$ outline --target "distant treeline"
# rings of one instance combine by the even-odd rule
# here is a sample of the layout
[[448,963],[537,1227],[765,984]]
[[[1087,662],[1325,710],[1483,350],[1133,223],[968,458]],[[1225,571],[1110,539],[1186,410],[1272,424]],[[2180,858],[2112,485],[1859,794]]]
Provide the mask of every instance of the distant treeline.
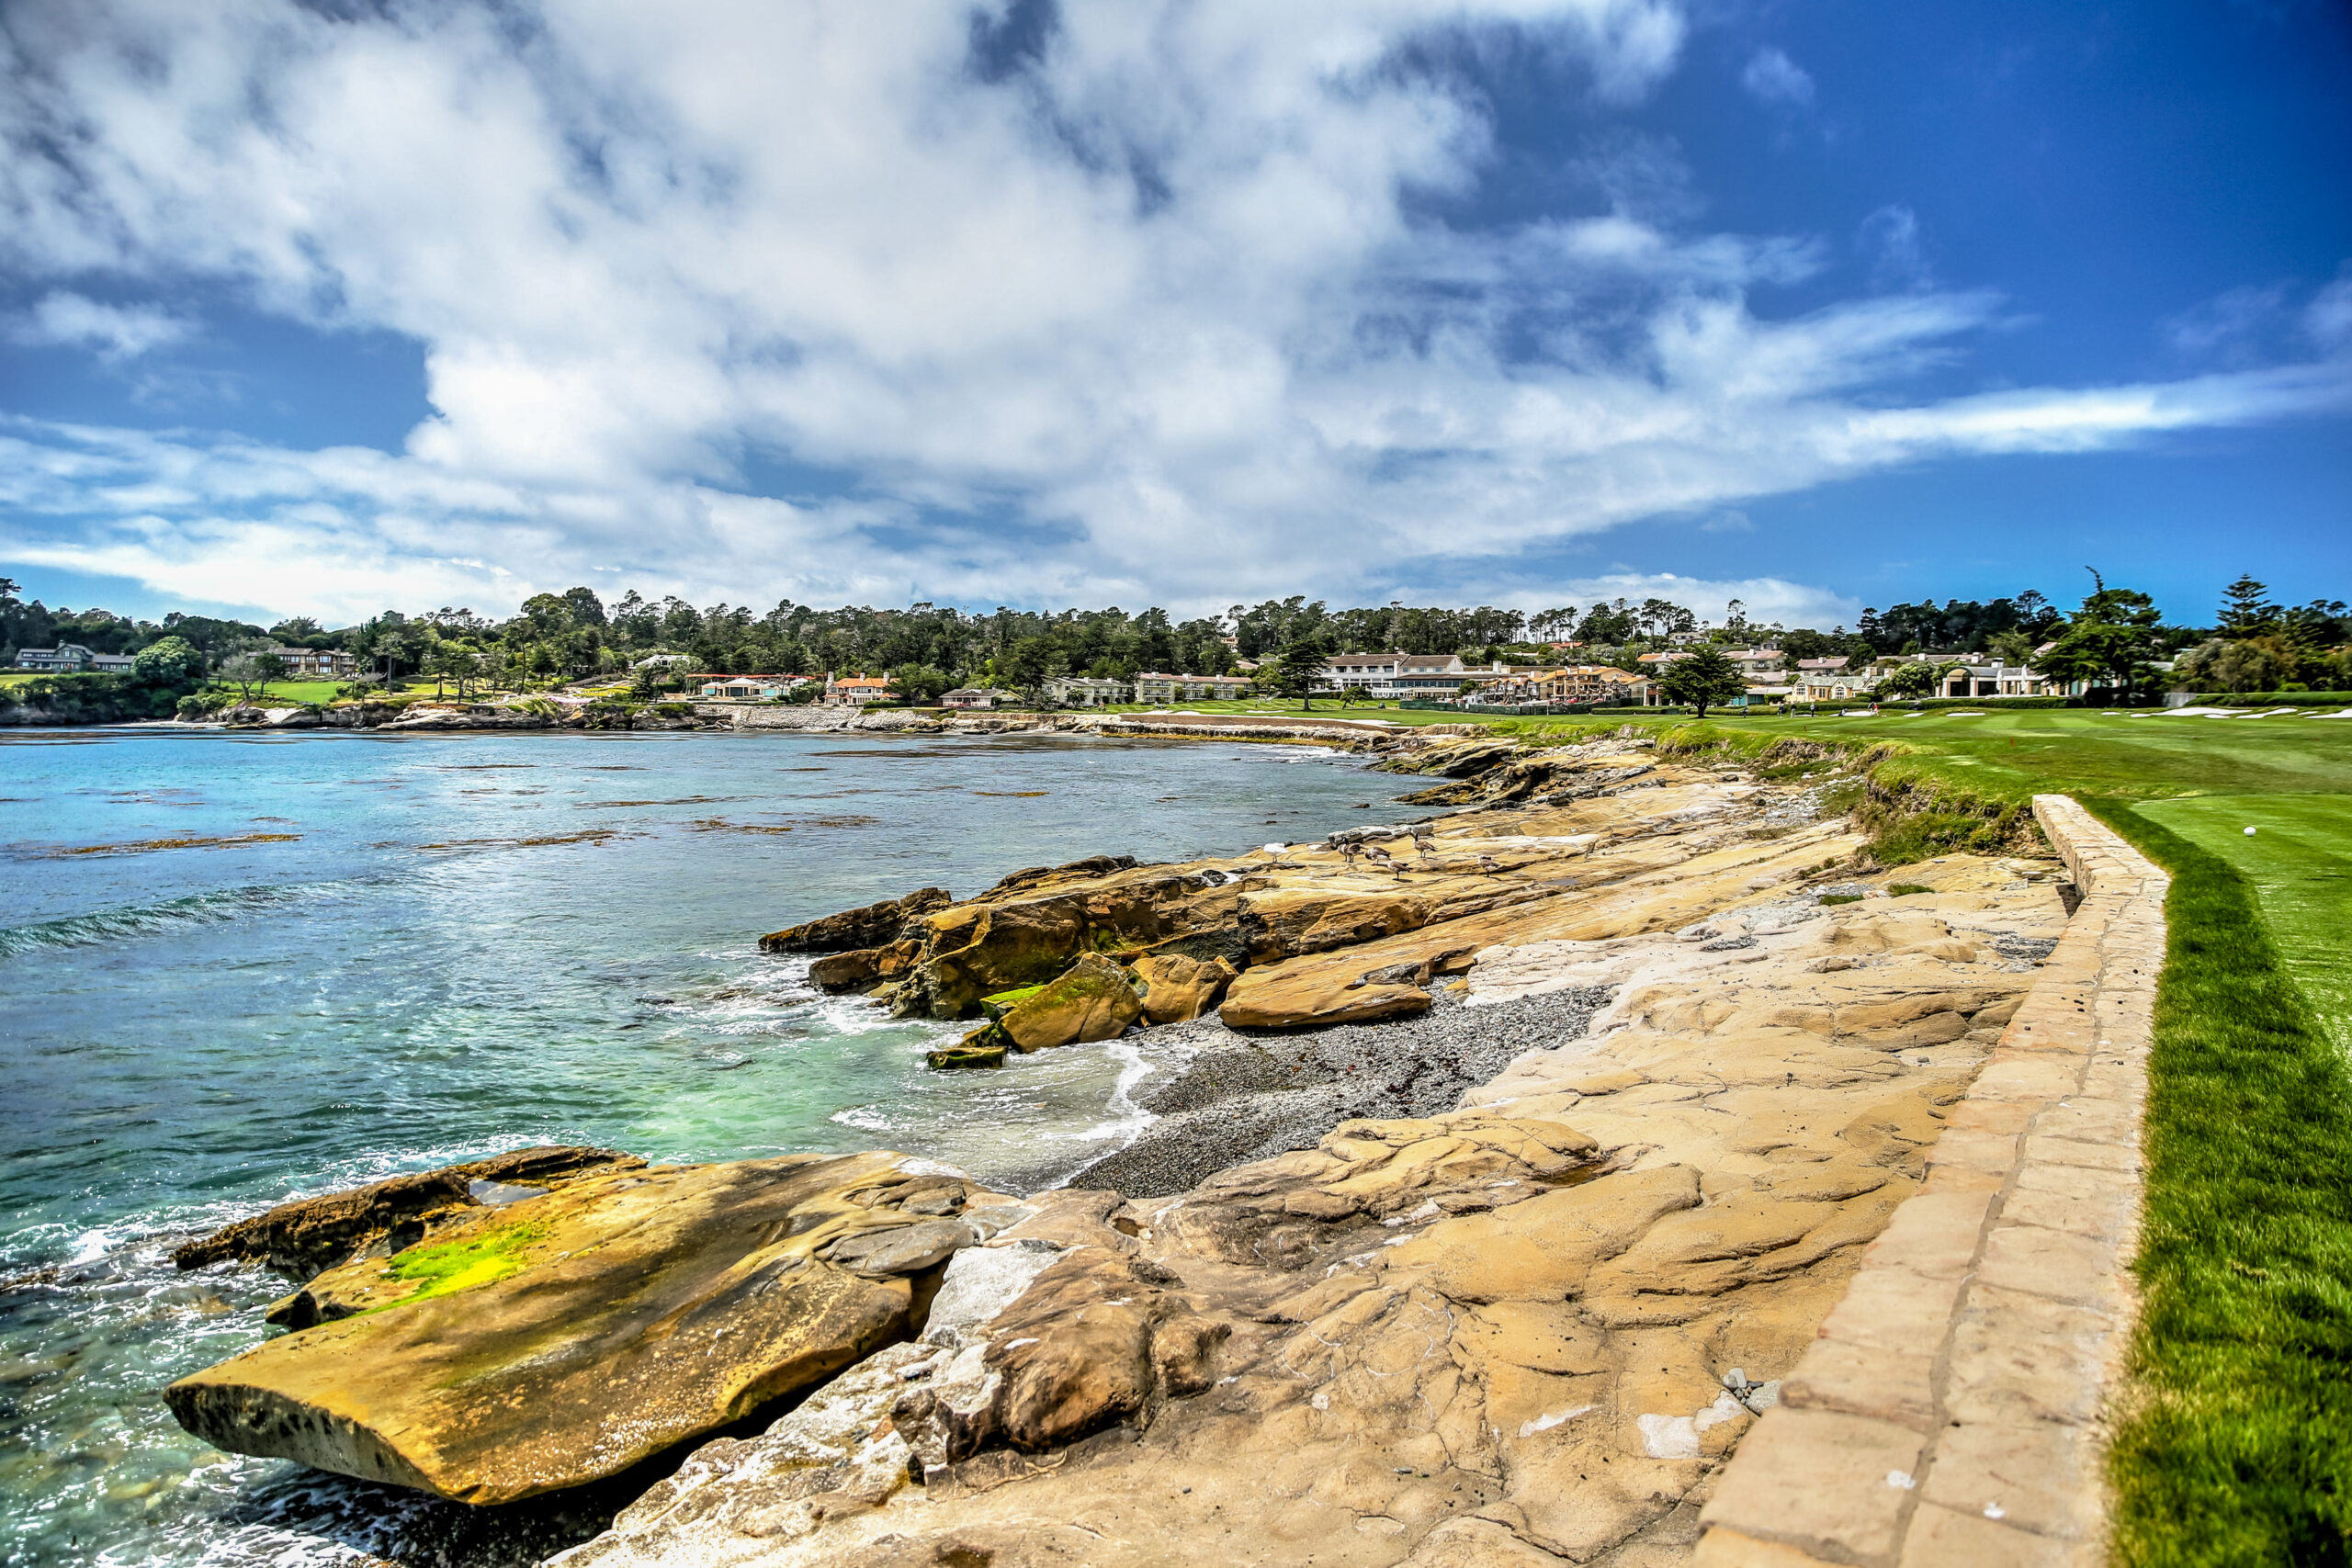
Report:
[[265,644],[347,650],[376,678],[425,674],[457,683],[513,685],[627,670],[657,652],[681,656],[695,672],[755,674],[894,673],[911,695],[977,681],[1025,689],[1063,672],[1126,678],[1144,669],[1214,675],[1300,645],[1333,653],[1395,650],[1487,660],[1544,651],[1544,645],[1575,640],[1587,646],[1578,658],[1616,659],[1702,628],[1721,641],[1774,643],[1792,659],[1914,653],[1990,656],[2022,664],[2041,643],[2064,639],[2077,655],[2096,640],[2088,627],[2111,626],[2096,657],[2127,683],[2137,665],[2209,645],[2268,641],[2232,675],[2271,680],[2319,668],[2352,634],[2343,600],[2280,608],[2249,578],[2230,585],[2211,625],[2168,624],[2147,595],[2098,583],[2078,609],[2064,613],[2038,590],[1987,601],[1951,599],[1867,609],[1853,626],[1792,627],[1751,623],[1736,600],[1708,623],[1690,607],[1660,598],[1561,605],[1532,614],[1509,608],[1332,607],[1301,596],[1231,607],[1224,615],[1176,620],[1162,609],[970,612],[922,602],[903,609],[817,608],[785,600],[764,613],[724,603],[698,608],[674,597],[649,599],[633,591],[609,604],[585,586],[530,598],[514,616],[496,620],[460,607],[384,613],[355,626],[329,629],[304,616],[269,626],[175,613],[151,623],[96,609],[50,608],[0,578],[0,656],[68,641],[105,653],[135,653],[166,637],[179,637],[215,665]]

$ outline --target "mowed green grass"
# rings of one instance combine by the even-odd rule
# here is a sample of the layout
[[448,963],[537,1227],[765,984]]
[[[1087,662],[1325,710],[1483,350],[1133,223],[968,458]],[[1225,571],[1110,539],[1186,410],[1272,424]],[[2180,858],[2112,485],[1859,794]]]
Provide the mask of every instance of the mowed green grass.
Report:
[[2149,802],[2138,813],[2230,863],[2252,884],[2263,918],[2292,979],[2340,1052],[2352,1059],[2352,793],[2275,795],[2222,795]]
[[[1917,717],[1809,716],[1709,717],[1709,728],[1748,735],[1900,742],[1919,751],[1897,763],[1897,774],[1936,779],[1985,799],[2014,801],[2053,791],[2144,798],[2197,794],[2263,795],[2352,794],[2352,721],[2309,718],[2211,719],[2152,716],[2109,716],[2089,710],[2041,709],[1992,713],[1981,718],[1932,711]],[[1649,725],[1690,725],[1688,717],[1638,721]]]

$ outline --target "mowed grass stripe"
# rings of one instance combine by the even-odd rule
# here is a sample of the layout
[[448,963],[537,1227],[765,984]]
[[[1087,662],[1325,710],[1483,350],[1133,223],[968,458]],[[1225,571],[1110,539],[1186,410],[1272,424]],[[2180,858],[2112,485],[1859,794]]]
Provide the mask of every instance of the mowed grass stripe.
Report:
[[2139,1568],[2346,1562],[2352,1550],[2352,1077],[2290,975],[2258,908],[2254,884],[2226,861],[2123,802],[2092,798],[2085,804],[2170,873],[2167,962],[2158,989],[2152,1048],[2144,1229],[2138,1266],[2143,1312],[2132,1350],[2131,1402],[2109,1457],[2118,1501],[2114,1561]]
[[2291,976],[2339,1051],[2352,1056],[2352,795],[2203,796],[2148,803],[2140,813],[2229,862],[2252,882],[2266,922]]

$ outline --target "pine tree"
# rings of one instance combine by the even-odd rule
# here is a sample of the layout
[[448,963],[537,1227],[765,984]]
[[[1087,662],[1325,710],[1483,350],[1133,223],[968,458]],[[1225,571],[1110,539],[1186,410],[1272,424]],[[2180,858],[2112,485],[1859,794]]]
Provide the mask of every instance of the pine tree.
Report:
[[2267,599],[2267,586],[2245,574],[2226,587],[2219,618],[2219,629],[2224,637],[2238,638],[2254,637],[2278,630],[2278,608]]

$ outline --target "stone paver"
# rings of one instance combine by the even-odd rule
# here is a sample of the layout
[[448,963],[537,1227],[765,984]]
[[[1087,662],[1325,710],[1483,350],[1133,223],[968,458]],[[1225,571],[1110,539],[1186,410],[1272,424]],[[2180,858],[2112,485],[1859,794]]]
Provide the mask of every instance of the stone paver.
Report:
[[1898,1209],[1785,1385],[1782,1401],[1747,1434],[1703,1514],[1699,1568],[1803,1568],[1814,1562],[1864,1568],[2090,1568],[2105,1561],[2104,1413],[2136,1307],[2131,1273],[2142,1202],[2141,1127],[2154,988],[2164,954],[2165,875],[2065,796],[2038,796],[2034,810],[2084,897],[2064,937],[1964,1100],[1953,1106],[1920,1190]]

